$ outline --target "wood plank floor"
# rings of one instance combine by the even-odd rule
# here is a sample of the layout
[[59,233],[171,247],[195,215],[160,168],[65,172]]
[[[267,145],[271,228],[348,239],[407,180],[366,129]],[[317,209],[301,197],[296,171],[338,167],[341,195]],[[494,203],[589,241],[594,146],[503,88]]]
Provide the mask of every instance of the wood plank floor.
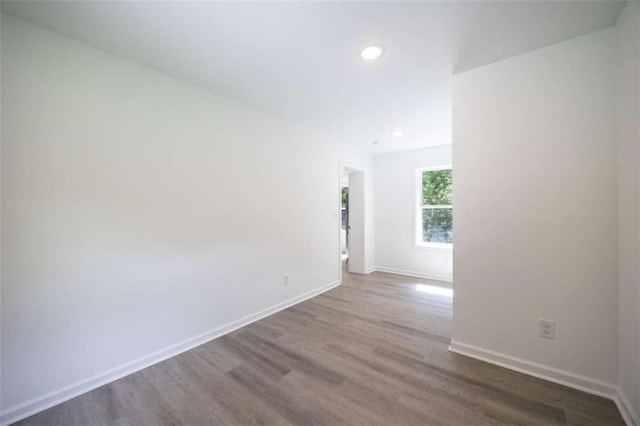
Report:
[[342,286],[192,350],[102,387],[19,422],[23,425],[209,425],[214,424],[377,425],[591,424],[595,425],[624,424],[614,402],[448,352],[451,323],[451,298],[417,291],[416,284],[434,284],[427,281],[376,272],[365,276],[345,273]]

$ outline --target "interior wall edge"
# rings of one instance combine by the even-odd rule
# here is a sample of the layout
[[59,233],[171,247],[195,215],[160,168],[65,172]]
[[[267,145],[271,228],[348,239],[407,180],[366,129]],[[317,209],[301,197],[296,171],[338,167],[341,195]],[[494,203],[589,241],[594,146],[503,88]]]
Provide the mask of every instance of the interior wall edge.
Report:
[[617,395],[614,401],[624,419],[628,426],[636,426],[640,425],[640,417],[634,408],[631,402],[626,394],[624,390],[621,386],[617,386]]

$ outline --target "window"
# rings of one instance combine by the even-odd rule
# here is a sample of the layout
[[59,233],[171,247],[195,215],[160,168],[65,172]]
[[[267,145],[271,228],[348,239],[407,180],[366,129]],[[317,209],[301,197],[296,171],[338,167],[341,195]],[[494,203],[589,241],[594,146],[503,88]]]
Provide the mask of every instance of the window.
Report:
[[453,235],[452,224],[452,168],[446,168],[418,170],[418,202],[417,233],[416,240],[418,245],[451,247]]

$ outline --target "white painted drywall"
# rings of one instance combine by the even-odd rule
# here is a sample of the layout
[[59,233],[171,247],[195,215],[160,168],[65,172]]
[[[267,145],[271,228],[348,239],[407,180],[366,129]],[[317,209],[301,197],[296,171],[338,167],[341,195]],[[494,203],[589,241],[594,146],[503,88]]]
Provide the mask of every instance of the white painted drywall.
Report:
[[[338,280],[339,274],[339,198],[338,183],[340,160],[359,164],[371,176],[371,157],[244,106],[125,59],[91,47],[5,15],[2,22],[2,346],[2,411],[236,320]],[[289,273],[289,286],[282,285],[282,273]]]
[[379,269],[450,281],[452,277],[452,249],[415,246],[416,196],[416,173],[419,168],[451,166],[451,145],[442,145],[413,151],[378,155],[374,158],[375,176],[375,206],[376,264]]
[[364,231],[365,235],[365,261],[364,268],[366,274],[375,271],[376,252],[377,248],[376,238],[375,209],[376,204],[375,199],[375,172],[373,158],[368,156],[367,169],[364,170],[364,183],[365,221]]
[[1,55],[2,47],[1,39],[2,29],[2,19],[0,19],[0,414],[1,412],[1,402],[3,399],[1,382],[2,378],[2,344],[1,323],[2,319],[1,315],[2,305],[2,268],[2,246],[1,242],[2,240],[2,228],[1,224],[2,206],[2,153],[2,112],[2,83],[1,85],[2,77],[2,53]]
[[[457,341],[611,383],[618,381],[617,200],[614,82],[614,31],[607,29],[454,76],[453,120],[454,124],[453,154],[455,215],[454,286],[454,313],[453,338]],[[556,320],[556,340],[538,337],[538,318]]]
[[619,383],[636,412],[640,413],[640,311],[639,307],[640,287],[640,159],[640,86],[639,82],[640,66],[640,5],[633,1],[628,3],[620,17],[616,27],[617,45],[616,75],[618,166],[619,232]]

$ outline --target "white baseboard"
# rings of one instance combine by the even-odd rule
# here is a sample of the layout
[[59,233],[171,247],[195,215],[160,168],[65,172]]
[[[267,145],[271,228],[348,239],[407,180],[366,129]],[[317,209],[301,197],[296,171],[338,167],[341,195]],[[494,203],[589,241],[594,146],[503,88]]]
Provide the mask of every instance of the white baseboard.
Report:
[[407,270],[378,266],[372,269],[376,270],[375,271],[388,273],[418,278],[430,279],[431,280],[442,281],[450,283],[453,281],[451,277],[442,276],[415,271]]
[[614,400],[621,414],[625,421],[628,426],[640,426],[640,417],[632,405],[624,391],[619,385],[617,388],[617,394]]
[[20,420],[97,388],[174,356],[236,330],[261,319],[332,289],[340,285],[341,281],[335,281],[283,302],[196,336],[96,375],[49,393],[45,394],[9,408],[0,414],[0,425],[4,426]]
[[532,376],[609,399],[615,402],[625,421],[630,426],[640,426],[632,406],[618,385],[578,374],[515,357],[457,341],[452,339],[449,349],[450,351],[509,369]]

